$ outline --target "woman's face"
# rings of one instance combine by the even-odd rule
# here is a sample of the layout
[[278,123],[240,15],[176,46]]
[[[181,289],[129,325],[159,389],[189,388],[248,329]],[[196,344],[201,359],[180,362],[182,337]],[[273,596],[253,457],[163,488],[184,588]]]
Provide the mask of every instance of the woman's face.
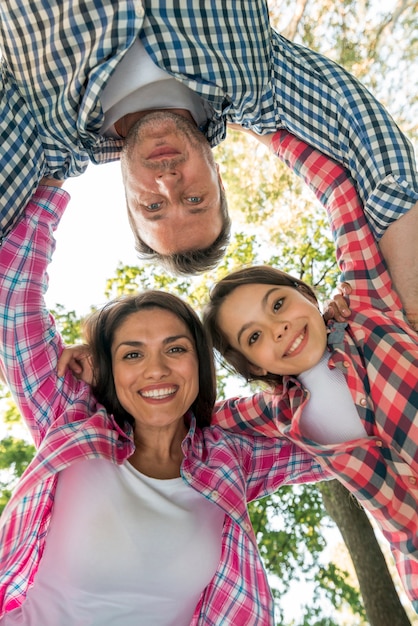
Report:
[[322,317],[315,303],[308,299],[297,288],[282,286],[258,284],[240,285],[226,298],[219,311],[218,320],[221,329],[226,336],[231,346],[244,355],[249,362],[253,364],[255,374],[264,374],[268,372],[280,375],[297,375],[309,369],[319,362],[326,348],[326,328]]
[[159,308],[152,308],[133,313],[124,321],[115,334],[112,349],[112,362],[116,393],[121,404],[134,418],[137,426],[151,428],[175,428],[196,398],[199,390],[198,359],[193,338],[186,325],[172,312]]

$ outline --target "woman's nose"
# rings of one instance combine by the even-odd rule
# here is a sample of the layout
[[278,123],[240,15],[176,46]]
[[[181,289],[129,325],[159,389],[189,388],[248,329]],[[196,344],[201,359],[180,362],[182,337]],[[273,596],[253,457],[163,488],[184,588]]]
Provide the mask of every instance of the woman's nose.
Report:
[[148,356],[145,365],[144,369],[144,373],[145,377],[154,379],[158,379],[163,377],[167,375],[170,371],[166,361],[163,356],[157,355],[159,356]]

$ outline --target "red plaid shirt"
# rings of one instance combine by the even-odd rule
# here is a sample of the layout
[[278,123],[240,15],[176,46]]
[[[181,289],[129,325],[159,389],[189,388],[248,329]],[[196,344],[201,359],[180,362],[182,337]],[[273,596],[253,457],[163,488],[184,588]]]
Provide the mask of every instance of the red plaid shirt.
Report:
[[[68,202],[68,194],[62,190],[41,187],[26,209],[25,216],[11,232],[0,248],[0,362],[11,390],[38,448],[35,457],[18,484],[0,520],[0,616],[23,603],[28,588],[35,577],[43,551],[53,507],[55,489],[59,472],[80,459],[103,458],[114,463],[122,463],[134,450],[130,432],[123,432],[91,394],[89,387],[68,373],[64,379],[56,376],[57,359],[64,345],[45,306],[43,295],[47,285],[46,268],[54,248],[53,233]],[[274,622],[272,597],[247,510],[247,502],[277,490],[283,484],[309,482],[323,479],[325,473],[312,457],[287,440],[274,438],[268,439],[222,432],[219,427],[199,429],[191,415],[191,427],[182,445],[184,457],[181,469],[183,479],[191,486],[221,507],[225,513],[221,558],[215,577],[202,593],[192,621],[194,626],[272,626]]]
[[304,438],[300,430],[300,417],[307,399],[307,392],[296,378],[287,376],[274,393],[260,393],[250,398],[229,400],[219,405],[216,420],[222,427],[241,432],[259,432],[270,435],[283,434],[313,455],[345,485],[374,517],[392,548],[400,575],[410,599],[418,606],[418,386],[418,337],[410,328],[402,315],[400,302],[393,288],[383,260],[368,226],[354,184],[341,166],[285,131],[279,131],[273,138],[274,149],[278,156],[303,178],[326,207],[335,240],[338,261],[343,279],[351,284],[353,290],[350,299],[351,316],[348,324],[330,323],[328,346],[331,353],[330,366],[343,370],[357,409],[367,434],[367,438],[334,445],[321,445]]

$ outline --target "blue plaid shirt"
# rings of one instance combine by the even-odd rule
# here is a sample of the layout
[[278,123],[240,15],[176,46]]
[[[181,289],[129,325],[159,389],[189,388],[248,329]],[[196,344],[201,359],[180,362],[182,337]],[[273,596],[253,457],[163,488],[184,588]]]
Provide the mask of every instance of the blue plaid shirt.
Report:
[[262,134],[285,128],[344,165],[355,181],[375,236],[379,237],[390,223],[409,209],[418,199],[418,181],[412,148],[388,114],[362,85],[339,66],[315,52],[287,40],[270,28],[267,5],[264,0],[242,0],[238,2],[179,0],[74,0],[60,3],[49,0],[0,0],[0,42],[3,55],[0,90],[1,106],[0,132],[2,151],[0,155],[0,225],[2,234],[7,233],[33,194],[42,175],[62,179],[83,173],[90,160],[98,164],[119,158],[122,141],[100,136],[103,117],[100,96],[110,76],[135,39],[139,37],[155,63],[207,100],[211,115],[205,134],[213,147],[225,138],[227,120],[233,121]]

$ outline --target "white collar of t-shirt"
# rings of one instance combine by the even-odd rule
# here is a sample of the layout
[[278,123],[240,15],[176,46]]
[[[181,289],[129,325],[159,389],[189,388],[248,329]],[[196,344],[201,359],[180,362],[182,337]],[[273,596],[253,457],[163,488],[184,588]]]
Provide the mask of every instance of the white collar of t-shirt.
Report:
[[140,40],[137,38],[111,76],[102,94],[101,99],[102,106],[105,117],[101,131],[101,135],[119,137],[114,128],[114,123],[126,114],[147,109],[159,109],[182,108],[189,110],[198,127],[203,127],[207,121],[209,113],[207,103],[194,92],[185,85],[172,77],[153,63]]

